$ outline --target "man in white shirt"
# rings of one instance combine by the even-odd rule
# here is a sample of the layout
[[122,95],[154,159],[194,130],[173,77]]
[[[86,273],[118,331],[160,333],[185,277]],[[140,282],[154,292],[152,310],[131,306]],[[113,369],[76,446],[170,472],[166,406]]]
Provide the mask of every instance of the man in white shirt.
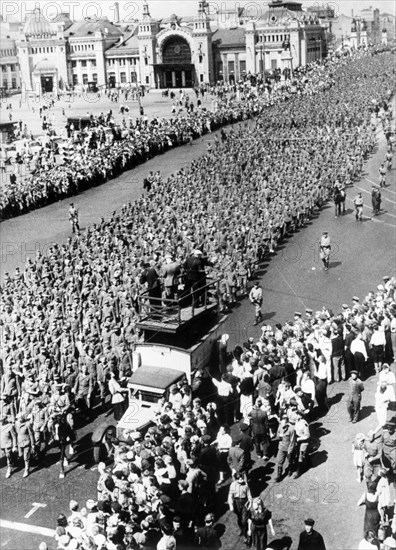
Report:
[[258,281],[255,281],[254,285],[250,291],[249,298],[250,302],[254,305],[255,309],[255,326],[262,320],[262,311],[261,311],[263,299],[263,293]]
[[302,472],[305,462],[309,444],[310,434],[309,426],[306,420],[304,419],[302,411],[297,409],[295,413],[297,415],[297,419],[295,424],[296,442],[296,450],[297,468],[292,477],[295,479],[301,476]]
[[368,358],[367,352],[365,344],[363,340],[363,336],[361,332],[358,332],[356,338],[352,341],[351,345],[350,350],[353,356],[354,364],[355,368],[360,375],[364,374],[364,370],[365,364]]
[[225,425],[228,421],[229,417],[233,414],[232,409],[233,394],[233,390],[232,385],[224,380],[224,374],[221,380],[219,381],[212,377],[212,383],[216,386],[218,393],[218,405],[219,405],[217,410],[219,419],[221,425]]

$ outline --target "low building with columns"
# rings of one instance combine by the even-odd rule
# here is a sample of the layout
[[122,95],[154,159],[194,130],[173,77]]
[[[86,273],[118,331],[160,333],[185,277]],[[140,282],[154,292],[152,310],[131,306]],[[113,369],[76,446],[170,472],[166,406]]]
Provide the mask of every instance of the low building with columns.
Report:
[[239,7],[232,12],[209,14],[209,6],[206,1],[200,0],[196,2],[196,13],[187,17],[179,17],[173,13],[169,18],[159,19],[152,16],[149,4],[145,1],[141,19],[127,23],[119,23],[117,12],[113,23],[106,18],[71,21],[67,14],[62,13],[49,22],[38,8],[27,16],[17,32],[0,37],[1,64],[5,66],[2,85],[11,88],[24,87],[26,91],[38,93],[95,86],[122,87],[130,85],[143,85],[150,88],[174,88],[193,87],[222,80],[234,82],[246,76],[276,70],[290,70],[326,56],[326,28],[315,14],[303,11],[301,3],[290,0],[273,0],[254,17]]

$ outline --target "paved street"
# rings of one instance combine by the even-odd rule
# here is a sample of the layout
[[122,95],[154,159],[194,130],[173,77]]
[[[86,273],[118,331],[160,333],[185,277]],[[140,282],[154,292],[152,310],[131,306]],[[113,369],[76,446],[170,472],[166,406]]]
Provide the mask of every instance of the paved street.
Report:
[[[303,229],[285,241],[271,259],[264,264],[260,276],[264,292],[265,319],[272,324],[286,321],[296,310],[304,311],[307,306],[316,310],[325,305],[337,310],[355,294],[362,298],[381,281],[384,274],[395,274],[396,200],[395,169],[387,175],[388,187],[382,191],[384,213],[371,220],[371,185],[378,182],[378,168],[385,151],[383,134],[379,131],[379,148],[366,165],[364,176],[348,193],[346,214],[335,220],[333,205],[329,205]],[[322,533],[330,550],[353,549],[362,537],[364,509],[356,509],[356,503],[364,488],[356,483],[350,446],[357,431],[366,432],[377,424],[372,405],[374,401],[374,380],[366,383],[363,420],[356,426],[348,423],[345,405],[346,382],[331,386],[332,407],[327,417],[314,426],[318,449],[313,459],[313,467],[297,481],[285,480],[276,486],[270,483],[273,461],[264,469],[262,463],[257,462],[254,473],[256,491],[264,490],[268,507],[272,510],[277,539],[287,535],[293,538],[295,548],[297,535],[303,528],[302,519],[308,515],[315,517],[317,529]],[[7,550],[33,550],[43,539],[53,548],[48,532],[32,533],[33,526],[53,530],[59,512],[68,513],[68,501],[74,497],[82,504],[87,498],[95,497],[97,474],[92,468],[89,451],[80,454],[70,467],[64,480],[58,480],[58,468],[51,464],[56,460],[56,452],[50,458],[50,467],[34,471],[27,480],[22,480],[22,469],[8,480],[4,480],[4,469],[1,470],[2,535],[1,546]],[[101,187],[90,190],[76,197],[74,201],[81,213],[82,227],[108,216],[128,201],[133,200],[141,194],[143,177],[151,170],[160,170],[164,177],[182,166],[186,165],[203,152],[213,135],[209,135],[202,140],[157,157]],[[44,250],[51,242],[64,242],[71,233],[67,218],[68,199],[1,224],[2,255],[1,274],[25,263],[26,256],[37,248]],[[250,304],[244,299],[229,317],[225,328],[230,335],[230,347],[258,334],[258,329],[252,325],[254,315]],[[328,272],[322,271],[318,253],[318,242],[324,228],[330,232],[334,251]],[[233,521],[223,507],[224,514],[218,520],[228,528],[222,540],[225,549],[242,547]],[[365,202],[364,223],[355,223],[352,200],[358,190],[362,190]],[[90,434],[102,418],[80,431],[80,449],[89,447]],[[219,500],[224,499],[228,486],[219,490]],[[344,533],[341,541],[336,533]],[[46,505],[41,508],[33,503]]]

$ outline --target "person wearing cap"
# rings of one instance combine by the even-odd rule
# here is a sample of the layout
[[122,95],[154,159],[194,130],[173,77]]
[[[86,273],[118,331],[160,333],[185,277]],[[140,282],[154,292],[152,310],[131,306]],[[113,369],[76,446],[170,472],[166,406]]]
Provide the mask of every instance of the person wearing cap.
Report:
[[358,192],[354,199],[355,211],[355,217],[356,221],[362,222],[363,220],[363,200],[362,193]]
[[74,205],[73,203],[70,203],[68,212],[69,220],[72,229],[72,233],[78,233],[79,231],[79,214],[78,210]]
[[313,310],[309,308],[308,307],[305,311],[307,319],[310,320],[312,319],[313,315]]
[[34,435],[31,423],[27,419],[25,413],[19,412],[17,418],[15,425],[15,429],[17,437],[18,445],[18,452],[19,456],[23,458],[24,464],[24,472],[23,477],[27,477],[29,474],[30,461],[32,453],[34,450]]
[[29,415],[32,421],[32,426],[34,435],[35,445],[35,457],[40,458],[45,452],[45,448],[46,446],[48,429],[47,428],[49,415],[48,408],[43,401],[39,397],[33,401],[30,411]]
[[175,299],[177,296],[177,290],[179,278],[181,271],[180,264],[176,261],[173,260],[172,256],[169,254],[165,256],[165,263],[162,267],[161,274],[164,279],[164,285],[166,298],[171,299]]
[[228,496],[228,500],[227,500],[230,511],[234,512],[237,517],[237,522],[240,529],[240,536],[244,536],[245,539],[247,535],[247,519],[245,511],[246,505],[251,498],[250,490],[242,474],[240,473],[234,473],[234,478],[230,485]]
[[13,465],[12,454],[17,451],[17,436],[14,424],[14,422],[9,415],[5,415],[1,417],[0,434],[0,447],[6,457],[7,465],[7,469],[5,477],[7,479],[11,476],[12,472]]
[[255,311],[255,325],[257,325],[262,319],[263,290],[260,286],[258,281],[255,281],[254,284],[249,293],[249,298],[250,302],[254,305]]
[[358,371],[352,370],[350,374],[349,385],[349,393],[347,399],[347,408],[351,422],[356,423],[358,419],[361,406],[361,402],[362,394],[364,390],[364,385],[358,376]]
[[292,420],[288,420],[286,416],[281,421],[278,428],[277,434],[279,441],[277,459],[277,473],[274,481],[277,482],[281,481],[283,473],[283,466],[286,460],[288,460],[288,466],[290,466],[296,446],[296,435],[295,426]]
[[324,539],[320,533],[313,529],[315,522],[312,518],[307,518],[304,522],[305,527],[304,531],[300,533],[299,541],[298,545],[297,550],[326,550]]
[[322,261],[324,266],[324,270],[328,271],[330,258],[331,248],[331,241],[327,231],[323,231],[322,237],[321,237],[319,246],[319,250],[320,258]]
[[0,397],[0,418],[5,418],[3,417],[9,416],[12,420],[14,423],[16,418],[16,413],[14,401],[11,396],[5,393],[3,393]]

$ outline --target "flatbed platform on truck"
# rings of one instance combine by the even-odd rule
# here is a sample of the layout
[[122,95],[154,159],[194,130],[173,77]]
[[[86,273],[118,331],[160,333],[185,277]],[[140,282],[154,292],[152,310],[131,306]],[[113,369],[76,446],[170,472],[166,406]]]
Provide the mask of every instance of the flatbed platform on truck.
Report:
[[196,325],[205,321],[206,318],[218,312],[217,290],[218,282],[217,280],[208,283],[199,288],[195,289],[188,294],[184,294],[176,299],[160,298],[149,297],[147,292],[138,296],[138,300],[140,311],[140,319],[137,324],[138,328],[145,331],[153,331],[162,332],[170,334],[177,334],[187,330],[192,324]]

